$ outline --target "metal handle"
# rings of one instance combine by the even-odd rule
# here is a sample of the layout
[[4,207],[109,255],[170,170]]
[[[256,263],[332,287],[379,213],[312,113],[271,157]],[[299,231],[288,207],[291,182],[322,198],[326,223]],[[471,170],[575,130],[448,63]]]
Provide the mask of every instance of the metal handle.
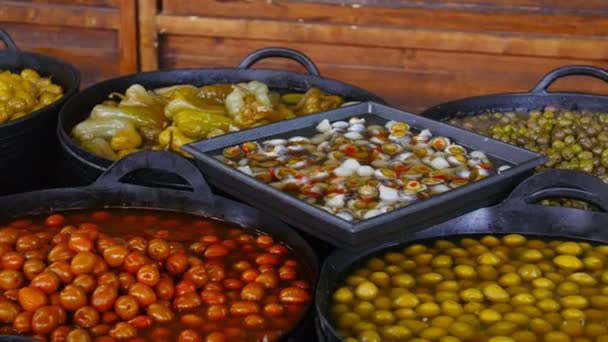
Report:
[[277,57],[290,59],[296,61],[306,68],[309,73],[315,76],[320,76],[319,70],[313,61],[307,56],[299,51],[287,48],[277,47],[271,47],[267,48],[262,48],[251,53],[242,60],[238,67],[246,69],[251,67],[255,63],[263,59]]
[[129,155],[121,159],[110,166],[91,186],[100,189],[114,189],[127,186],[148,187],[150,186],[135,184],[125,184],[122,180],[124,177],[136,171],[145,169],[160,170],[180,177],[186,181],[192,190],[178,189],[172,189],[168,191],[190,192],[199,201],[211,204],[214,202],[214,196],[209,186],[200,172],[191,162],[173,152],[146,151]]
[[578,199],[594,205],[603,211],[608,213],[608,185],[604,183],[596,177],[579,171],[553,169],[538,173],[527,179],[518,186],[503,202],[502,206],[524,206],[536,203],[542,199],[560,197],[564,197]]
[[0,39],[5,45],[7,50],[14,51],[18,51],[18,49],[14,41],[9,34],[5,31],[1,29],[0,30]]
[[547,89],[552,83],[561,78],[566,76],[575,75],[580,75],[591,76],[602,80],[608,83],[608,71],[603,69],[591,66],[577,65],[572,65],[570,66],[566,66],[555,69],[550,72],[545,76],[541,80],[535,88],[531,90],[531,93],[547,93]]

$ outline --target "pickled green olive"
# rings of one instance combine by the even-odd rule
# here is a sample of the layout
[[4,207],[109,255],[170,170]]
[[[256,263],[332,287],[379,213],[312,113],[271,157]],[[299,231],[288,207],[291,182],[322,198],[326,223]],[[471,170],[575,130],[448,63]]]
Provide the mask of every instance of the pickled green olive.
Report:
[[[548,168],[569,169],[582,171],[596,176],[608,183],[608,112],[585,110],[576,111],[556,108],[549,106],[539,110],[534,110],[526,112],[489,112],[468,116],[450,119],[448,123],[488,136],[538,152],[544,153],[549,160],[540,170]],[[591,210],[598,210],[586,202],[574,199],[558,198],[540,201],[543,205],[566,206]]]
[[484,236],[479,239],[466,238],[456,242],[438,240],[427,245],[415,244],[396,250],[390,250],[366,260],[351,274],[346,275],[333,294],[330,318],[345,341],[491,341],[495,342],[528,341],[602,341],[608,334],[608,273],[608,245],[592,245],[586,242],[529,240],[522,235],[510,234],[502,237]]

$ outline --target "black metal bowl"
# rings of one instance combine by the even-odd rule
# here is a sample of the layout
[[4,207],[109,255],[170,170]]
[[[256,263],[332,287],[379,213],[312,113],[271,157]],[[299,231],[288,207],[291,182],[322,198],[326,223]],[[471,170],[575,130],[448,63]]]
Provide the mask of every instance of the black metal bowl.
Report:
[[[255,80],[266,83],[271,89],[284,92],[305,91],[313,86],[318,87],[326,92],[341,96],[350,101],[358,101],[373,100],[381,103],[385,102],[375,95],[356,86],[335,80],[321,77],[316,65],[306,56],[300,52],[285,48],[267,48],[252,52],[235,68],[181,69],[140,73],[107,80],[94,85],[82,91],[65,105],[60,112],[58,128],[58,134],[65,157],[65,174],[71,178],[68,183],[72,185],[83,185],[91,182],[97,178],[113,161],[92,154],[81,148],[71,137],[71,131],[74,126],[88,117],[93,107],[107,99],[108,95],[113,92],[123,92],[130,86],[134,84],[140,84],[148,89],[180,84],[192,84],[199,86],[220,83],[234,83]],[[280,57],[295,60],[304,66],[310,74],[304,74],[295,72],[263,69],[249,69],[255,62],[268,57]],[[176,180],[167,179],[166,183],[171,183]]]
[[[546,158],[540,154],[532,152],[455,127],[372,102],[367,102],[356,105],[337,109],[321,114],[313,114],[269,125],[265,128],[255,128],[185,145],[184,150],[192,154],[196,162],[212,185],[234,197],[277,217],[295,227],[340,248],[359,248],[381,243],[404,231],[412,232],[425,227],[501,201],[515,186],[532,174],[534,169],[545,162]],[[241,144],[247,141],[259,141],[275,138],[285,139],[294,136],[312,136],[315,131],[314,127],[322,120],[336,121],[347,120],[352,117],[361,117],[370,122],[383,124],[390,120],[405,122],[416,130],[429,129],[434,135],[448,137],[452,141],[471,150],[480,150],[487,154],[496,168],[505,165],[512,166],[509,170],[466,185],[378,216],[356,222],[347,221],[312,205],[284,191],[277,189],[218,160],[214,156],[221,155],[224,148]]]
[[25,68],[30,68],[35,70],[43,76],[50,77],[52,81],[62,86],[65,94],[60,100],[27,115],[22,118],[0,124],[0,195],[10,193],[34,189],[45,185],[53,179],[54,166],[59,151],[55,128],[59,111],[62,105],[73,95],[77,92],[80,84],[80,74],[71,64],[53,57],[36,53],[19,51],[10,36],[4,31],[0,30],[0,39],[6,46],[5,50],[0,51],[0,70],[8,70],[12,72],[19,72]]
[[[345,274],[355,265],[381,252],[416,243],[426,243],[439,239],[458,239],[489,234],[500,235],[516,233],[531,237],[552,238],[567,240],[581,240],[597,243],[608,243],[608,188],[599,179],[579,171],[549,170],[532,176],[518,186],[505,201],[494,207],[484,208],[420,231],[401,235],[389,243],[362,250],[336,251],[327,258],[322,267],[315,295],[316,325],[319,342],[342,341],[328,318],[328,313],[332,294]],[[542,199],[564,196],[580,199],[596,205],[602,212],[594,212],[571,208],[552,207],[535,204]]]
[[[151,209],[184,213],[218,219],[244,227],[267,233],[291,247],[304,266],[309,269],[314,285],[318,274],[318,260],[310,245],[292,229],[283,223],[249,206],[213,194],[197,168],[184,158],[169,152],[143,152],[128,156],[115,163],[94,183],[87,187],[44,190],[0,197],[0,219],[12,218],[78,209],[119,208]],[[153,188],[124,182],[125,177],[140,169],[156,169],[171,170],[189,186],[188,190],[177,190]],[[296,325],[279,340],[283,341],[296,341],[306,337],[312,329],[312,304],[309,304],[306,313]]]
[[537,110],[549,106],[555,106],[559,108],[570,110],[608,110],[608,96],[595,95],[583,93],[553,93],[546,91],[550,85],[560,78],[572,75],[580,75],[591,76],[608,82],[608,71],[597,67],[573,65],[558,68],[545,75],[541,80],[529,93],[509,93],[495,94],[466,98],[437,105],[424,111],[419,115],[438,120],[445,120],[458,117],[471,116],[486,112],[521,111]]

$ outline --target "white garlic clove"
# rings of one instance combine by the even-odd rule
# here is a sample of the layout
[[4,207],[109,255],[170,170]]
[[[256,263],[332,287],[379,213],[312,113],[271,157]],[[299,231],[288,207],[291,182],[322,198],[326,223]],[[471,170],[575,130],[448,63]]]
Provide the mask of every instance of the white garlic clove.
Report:
[[360,164],[356,159],[350,158],[348,159],[347,159],[343,162],[342,167],[344,167],[350,169],[354,171],[358,169],[361,165]]
[[373,210],[368,210],[363,216],[364,219],[368,219],[382,214],[383,212],[379,209],[371,209]]
[[352,124],[348,129],[348,131],[353,132],[358,132],[360,133],[365,131],[366,129],[364,125],[362,124]]
[[370,177],[374,174],[375,170],[373,167],[365,165],[361,166],[357,169],[357,175],[358,175],[362,177]]
[[326,198],[325,204],[327,207],[334,208],[343,208],[345,204],[344,197],[346,197],[342,194],[338,194],[336,195],[329,197],[331,198]]
[[283,145],[287,144],[287,140],[283,139],[270,139],[272,140],[268,140],[264,142],[263,141],[263,145],[267,145],[276,146]]
[[379,198],[383,201],[389,202],[390,203],[395,202],[400,199],[399,198],[399,194],[397,190],[393,188],[382,185],[380,185],[379,188]]
[[318,125],[317,123],[316,130],[319,132],[324,133],[330,131],[332,127],[328,119],[323,119]]
[[441,170],[447,168],[451,167],[450,166],[449,162],[444,158],[442,157],[437,157],[433,159],[432,160],[430,164],[433,168],[437,170]]
[[349,124],[354,125],[358,124],[360,125],[364,125],[366,121],[364,118],[355,117],[351,117],[349,121]]
[[344,137],[351,140],[356,140],[363,139],[364,137],[363,135],[358,132],[346,132],[348,133],[344,134]]
[[347,122],[343,121],[337,121],[333,123],[330,125],[334,128],[345,129],[349,127],[349,124]]
[[347,177],[351,176],[354,172],[354,170],[343,166],[341,166],[333,170],[333,173],[338,176],[341,177]]
[[478,159],[482,159],[487,158],[486,154],[484,152],[480,151],[473,151],[470,153],[470,157]]

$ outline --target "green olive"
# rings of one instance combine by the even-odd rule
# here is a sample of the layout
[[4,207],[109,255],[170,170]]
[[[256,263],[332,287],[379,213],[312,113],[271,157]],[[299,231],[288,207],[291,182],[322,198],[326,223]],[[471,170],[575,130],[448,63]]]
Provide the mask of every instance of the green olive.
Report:
[[375,299],[378,295],[379,290],[377,286],[373,283],[369,281],[365,281],[361,283],[356,287],[355,293],[358,298],[362,300],[371,300]]
[[391,281],[391,277],[385,272],[379,271],[371,273],[368,277],[370,281],[371,281],[378,286],[383,287],[389,285]]
[[[545,107],[539,110],[512,112],[487,112],[474,115],[465,115],[448,120],[450,123],[478,133],[508,142],[535,151],[543,153],[547,156],[548,160],[546,164],[538,169],[551,168],[558,168],[578,170],[598,176],[603,181],[608,182],[608,152],[604,153],[605,146],[608,141],[608,113],[589,110],[570,110],[566,108]],[[561,198],[550,201],[542,201],[546,205],[569,206],[589,210],[598,210],[588,203]]]
[[334,301],[341,303],[347,304],[351,303],[354,299],[354,294],[350,288],[346,287],[342,287],[337,290],[334,293],[333,297]]
[[608,259],[608,245],[595,245],[585,242],[530,239],[518,234],[511,234],[501,237],[464,238],[459,241],[438,240],[427,245],[417,244],[373,258],[344,278],[344,283],[333,292],[330,314],[341,336],[353,339],[375,341],[434,341],[447,342],[470,341],[536,341],[537,339],[594,341],[608,333],[605,323],[608,316],[608,273],[605,269]]

